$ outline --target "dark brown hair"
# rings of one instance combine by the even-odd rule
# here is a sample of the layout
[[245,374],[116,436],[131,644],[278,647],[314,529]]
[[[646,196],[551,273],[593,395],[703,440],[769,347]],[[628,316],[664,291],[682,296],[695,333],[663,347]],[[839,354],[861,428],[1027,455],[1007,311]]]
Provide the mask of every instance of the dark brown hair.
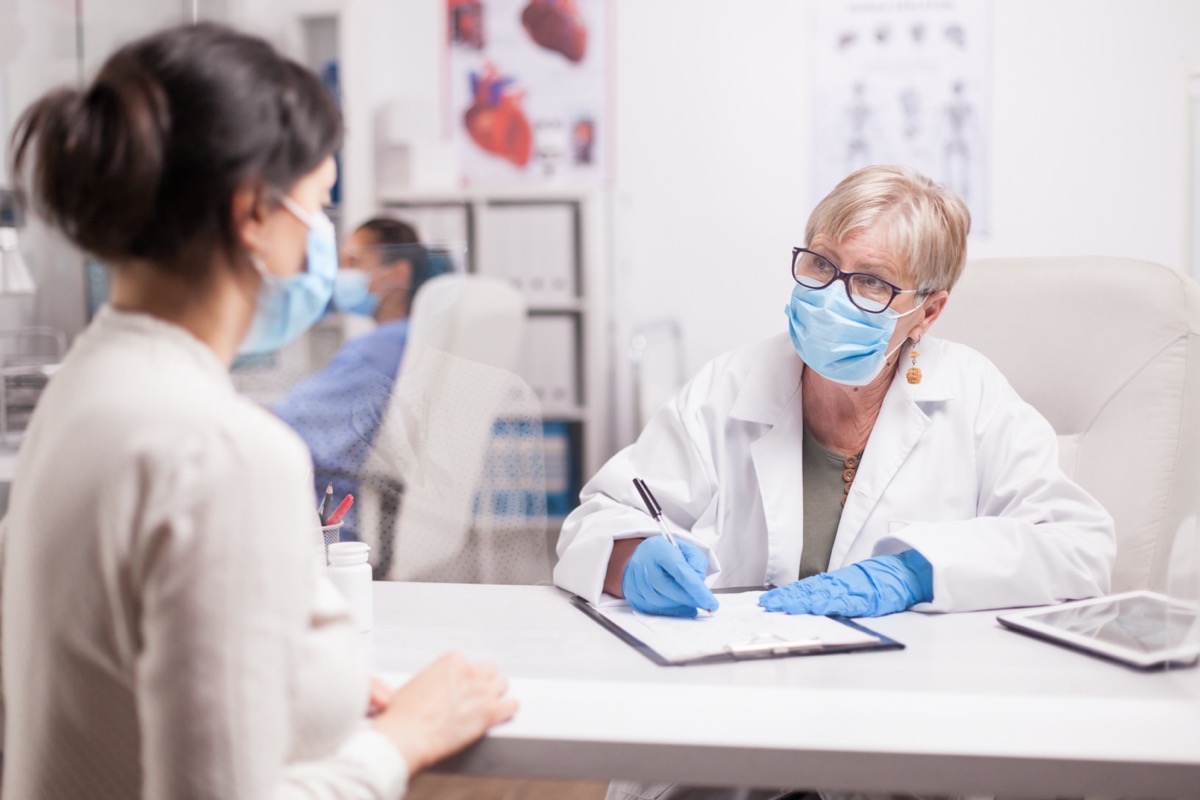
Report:
[[402,245],[417,244],[419,239],[415,229],[410,225],[397,219],[389,217],[374,217],[361,224],[357,229],[372,234],[372,245]]
[[312,171],[341,144],[342,123],[332,97],[315,75],[281,55],[267,42],[212,23],[169,28],[126,45],[109,57],[89,86],[83,89],[63,88],[43,96],[22,114],[12,135],[13,174],[26,181],[34,209],[82,249],[107,262],[138,258],[174,270],[203,269],[208,265],[177,263],[185,252],[222,250],[237,261],[243,255],[231,213],[231,199],[240,187],[254,185],[269,202]]

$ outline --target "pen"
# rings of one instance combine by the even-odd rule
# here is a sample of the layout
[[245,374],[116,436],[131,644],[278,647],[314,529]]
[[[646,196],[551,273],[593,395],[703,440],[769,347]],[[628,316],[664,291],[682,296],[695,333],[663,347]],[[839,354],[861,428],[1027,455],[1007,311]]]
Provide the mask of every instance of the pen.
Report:
[[352,494],[347,494],[346,496],[329,517],[325,525],[334,525],[340,522],[353,504],[354,498]]
[[332,483],[329,483],[323,495],[317,511],[322,525],[326,525],[328,518],[326,514],[326,510],[330,504],[333,491]]
[[656,522],[660,530],[669,543],[678,548],[679,546],[668,529],[663,518],[661,507],[643,480],[635,477],[633,480],[634,485],[641,497],[649,512]]

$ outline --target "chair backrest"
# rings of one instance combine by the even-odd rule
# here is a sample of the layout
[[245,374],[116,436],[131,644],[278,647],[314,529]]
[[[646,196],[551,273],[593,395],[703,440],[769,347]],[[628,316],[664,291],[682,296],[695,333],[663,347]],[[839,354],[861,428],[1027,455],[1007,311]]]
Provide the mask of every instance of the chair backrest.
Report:
[[[497,278],[476,275],[448,274],[427,280],[414,299],[410,315],[407,351],[414,352],[431,349],[459,358],[511,371],[519,354],[527,307],[520,293],[507,282]],[[403,377],[418,361],[406,358],[402,361],[398,377]]]
[[1119,553],[1113,575],[1113,592],[1139,588],[1166,589],[1175,534],[1195,514],[1200,496],[1200,283],[1158,264],[1108,257],[983,259],[970,262],[931,334],[975,347],[997,365],[1022,397],[1045,415],[1058,434],[1061,464],[1065,472],[1098,499],[1115,518]]
[[[389,476],[404,487],[396,520],[361,518],[360,531],[380,530],[382,540],[390,530],[394,543],[386,562],[376,566],[379,578],[463,582],[533,583],[549,579],[550,566],[544,527],[544,463],[541,448],[531,447],[525,457],[496,465],[494,433],[498,421],[523,423],[525,429],[540,432],[540,408],[532,391],[514,373],[526,320],[526,306],[519,292],[502,279],[462,274],[436,277],[423,285],[414,301],[404,358],[365,473]],[[497,481],[524,477],[540,485],[541,519],[523,514],[496,515],[480,513]],[[507,469],[522,475],[492,475]],[[360,492],[371,482],[361,481]]]

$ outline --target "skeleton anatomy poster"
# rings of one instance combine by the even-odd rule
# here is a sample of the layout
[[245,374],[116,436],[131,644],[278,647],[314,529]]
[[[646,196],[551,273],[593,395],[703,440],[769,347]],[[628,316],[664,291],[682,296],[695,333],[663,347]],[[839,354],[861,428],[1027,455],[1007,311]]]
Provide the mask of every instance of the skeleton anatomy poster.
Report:
[[603,182],[606,130],[607,0],[447,0],[449,43],[448,67],[450,122],[461,158],[463,182],[465,186],[528,185],[588,188]]
[[908,166],[947,186],[965,199],[972,213],[972,233],[987,233],[990,226],[989,77],[989,40],[990,0],[823,0],[812,5],[812,33],[806,40],[814,82],[813,155],[814,198],[820,198],[851,171],[868,164],[893,163]]

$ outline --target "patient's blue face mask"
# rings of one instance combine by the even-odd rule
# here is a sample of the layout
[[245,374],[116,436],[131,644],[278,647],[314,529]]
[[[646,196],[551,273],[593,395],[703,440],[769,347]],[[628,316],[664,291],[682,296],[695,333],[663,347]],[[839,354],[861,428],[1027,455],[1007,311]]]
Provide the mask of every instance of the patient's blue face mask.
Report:
[[336,275],[332,298],[334,308],[340,312],[368,316],[373,315],[380,305],[381,297],[369,291],[370,275],[367,271],[359,269],[339,269]]
[[880,373],[886,360],[898,347],[889,352],[887,348],[899,319],[920,309],[924,301],[909,311],[900,314],[888,309],[878,313],[869,313],[860,309],[850,301],[842,281],[836,281],[821,289],[813,289],[797,284],[793,289],[790,302],[785,311],[789,320],[789,332],[794,347],[804,363],[825,378],[844,385],[861,386],[868,384]]
[[269,273],[259,258],[255,257],[254,263],[262,278],[257,300],[255,314],[248,334],[240,347],[239,354],[253,354],[271,352],[294,340],[320,318],[331,298],[338,269],[336,239],[333,223],[322,212],[308,212],[287,196],[282,196],[282,205],[309,227],[306,249],[306,267],[304,272],[285,277]]

